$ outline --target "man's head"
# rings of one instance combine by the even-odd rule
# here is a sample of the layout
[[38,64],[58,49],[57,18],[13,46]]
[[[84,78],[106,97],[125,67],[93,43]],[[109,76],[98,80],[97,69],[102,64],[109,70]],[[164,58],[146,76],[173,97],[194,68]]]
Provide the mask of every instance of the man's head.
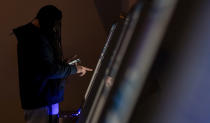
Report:
[[52,5],[48,5],[43,7],[39,10],[39,11],[36,17],[36,19],[40,20],[39,21],[40,29],[42,29],[44,31],[48,31],[52,30],[55,26],[55,25],[61,21],[62,17],[62,13],[59,9]]

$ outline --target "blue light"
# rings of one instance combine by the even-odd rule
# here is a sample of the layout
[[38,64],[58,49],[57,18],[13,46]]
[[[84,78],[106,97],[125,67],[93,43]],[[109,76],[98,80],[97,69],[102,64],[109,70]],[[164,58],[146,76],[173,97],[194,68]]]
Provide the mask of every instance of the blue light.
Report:
[[80,107],[77,111],[78,112],[70,115],[77,117],[75,116],[79,116],[81,112],[81,108]]

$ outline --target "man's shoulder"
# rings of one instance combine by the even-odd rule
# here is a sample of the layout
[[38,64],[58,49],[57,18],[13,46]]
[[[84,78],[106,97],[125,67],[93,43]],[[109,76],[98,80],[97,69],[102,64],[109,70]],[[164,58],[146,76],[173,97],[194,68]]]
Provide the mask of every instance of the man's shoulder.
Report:
[[38,29],[31,23],[29,23],[18,27],[14,29],[13,28],[13,33],[14,33],[18,40],[18,41],[29,40],[29,39],[32,40],[36,38],[36,40],[40,37],[40,33]]
[[22,25],[18,27],[13,29],[13,31],[15,34],[20,33],[39,33],[39,29],[32,24],[33,23],[27,23],[29,24]]
[[14,32],[19,31],[23,31],[28,29],[32,27],[32,24],[30,23],[23,25],[17,27],[13,29]]

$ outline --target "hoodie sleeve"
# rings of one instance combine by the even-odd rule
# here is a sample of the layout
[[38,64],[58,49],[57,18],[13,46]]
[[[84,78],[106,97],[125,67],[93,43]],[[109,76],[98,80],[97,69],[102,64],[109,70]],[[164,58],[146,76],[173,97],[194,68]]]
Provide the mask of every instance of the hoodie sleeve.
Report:
[[44,70],[41,72],[48,77],[50,79],[61,79],[66,77],[71,74],[75,74],[77,71],[77,69],[75,65],[70,65],[66,63],[60,64],[58,64],[54,62],[54,58],[52,48],[50,44],[49,44],[47,39],[42,36],[41,38],[41,42],[39,48],[39,53],[41,66],[42,68],[40,69]]

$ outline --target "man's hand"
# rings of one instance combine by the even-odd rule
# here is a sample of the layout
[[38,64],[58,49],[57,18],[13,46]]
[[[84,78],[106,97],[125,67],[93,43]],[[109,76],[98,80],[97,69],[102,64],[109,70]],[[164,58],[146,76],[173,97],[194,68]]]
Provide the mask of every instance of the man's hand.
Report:
[[[92,71],[94,70],[80,65],[78,65],[78,63],[73,64],[75,65],[77,69],[77,73],[81,75],[79,76],[84,76],[85,75],[87,71]],[[79,57],[76,55],[72,56],[74,57],[69,58],[65,58],[64,60],[67,64],[68,63],[77,58]]]
[[84,76],[85,75],[87,71],[92,71],[94,70],[83,66],[77,65],[76,64],[77,69],[77,73],[81,75],[79,76]]

